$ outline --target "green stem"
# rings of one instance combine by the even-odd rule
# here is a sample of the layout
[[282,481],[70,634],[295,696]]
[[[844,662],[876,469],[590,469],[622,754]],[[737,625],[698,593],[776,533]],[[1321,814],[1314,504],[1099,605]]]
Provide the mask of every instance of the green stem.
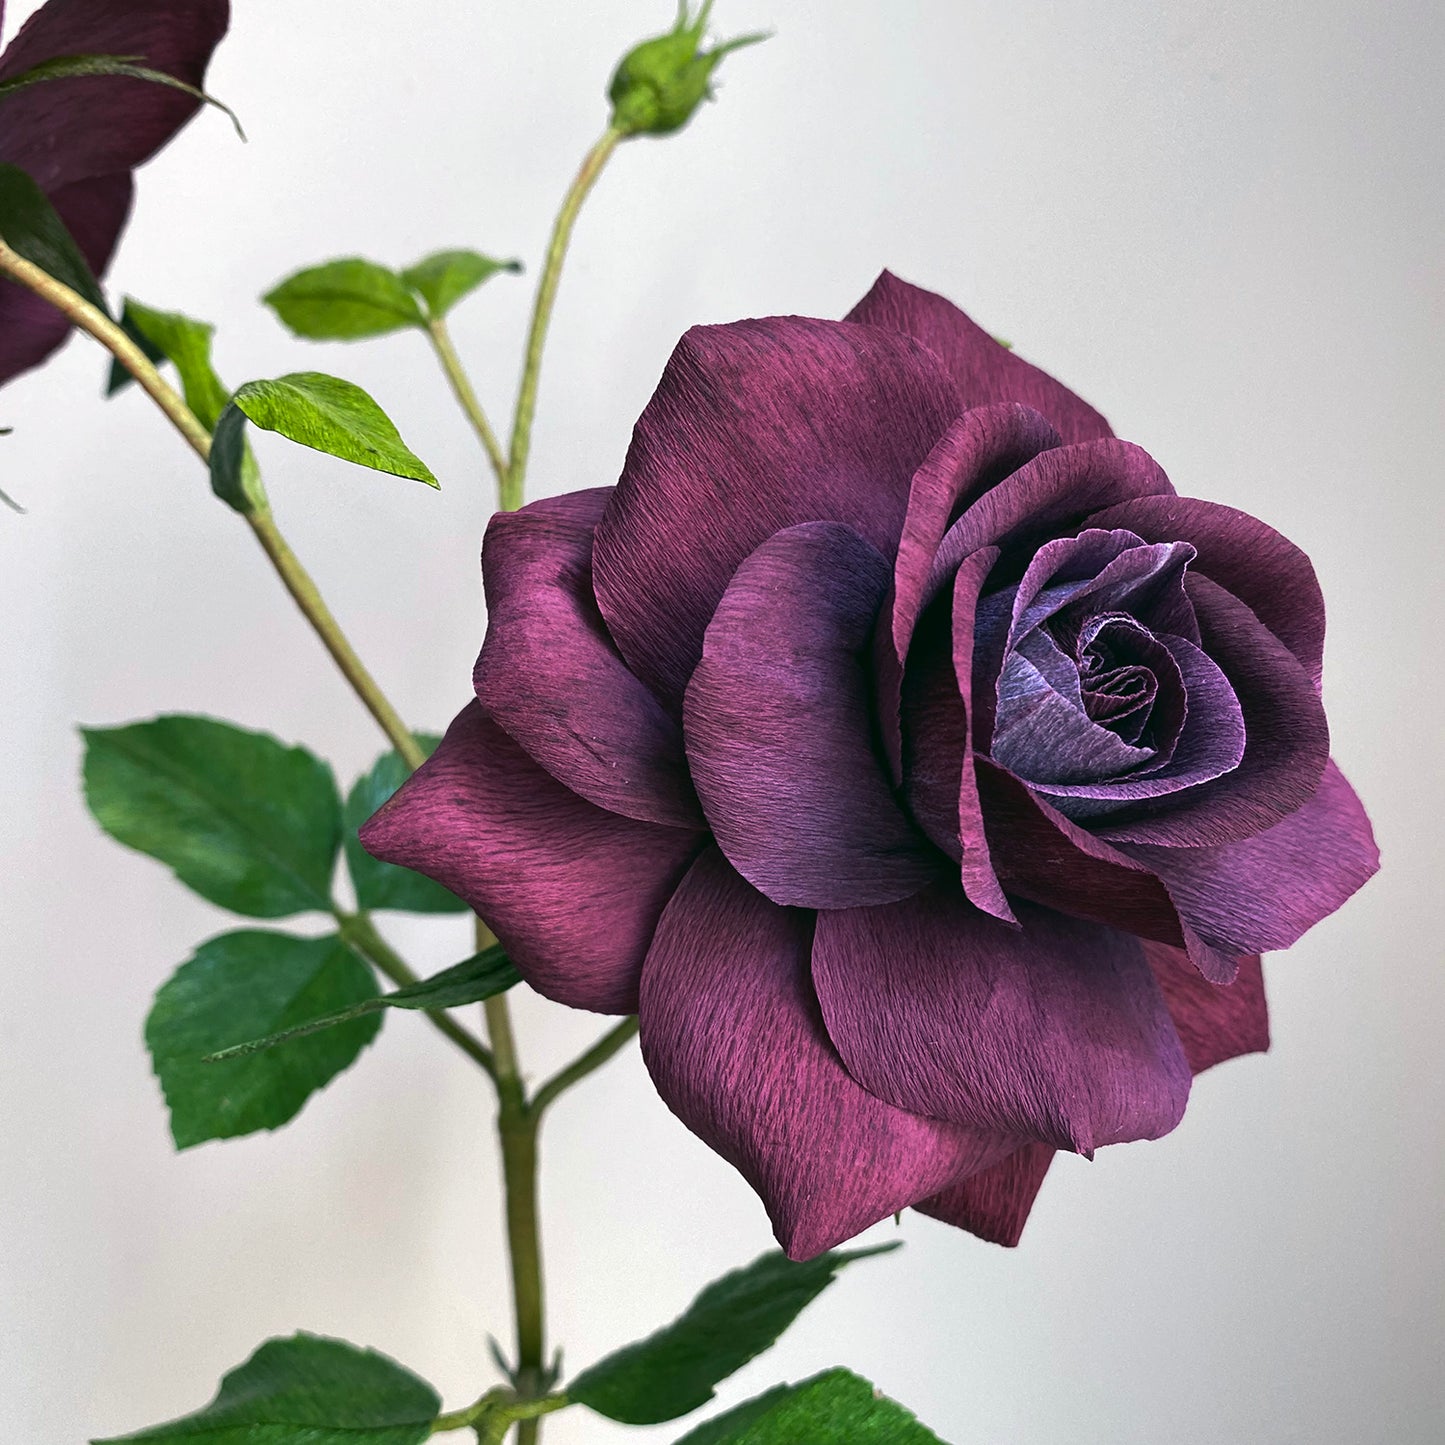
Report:
[[567,248],[580,209],[623,135],[609,127],[586,155],[556,217],[537,290],[526,347],[510,446],[510,465],[501,489],[501,510],[516,510],[522,503],[542,357]]
[[434,316],[428,323],[427,334],[456,398],[482,445],[498,483],[499,489],[507,486],[508,462],[458,354],[443,318]]
[[530,1109],[535,1119],[539,1122],[542,1114],[562,1093],[601,1067],[623,1048],[638,1033],[638,1018],[630,1017],[623,1020],[574,1061],[541,1086],[532,1098]]
[[512,1423],[531,1420],[567,1407],[571,1403],[564,1394],[549,1395],[539,1399],[523,1400],[504,1388],[490,1391],[469,1408],[440,1415],[432,1424],[430,1433],[435,1434],[471,1427],[476,1431],[481,1445],[493,1445],[501,1440]]
[[[369,961],[387,978],[401,988],[418,982],[418,976],[384,940],[367,914],[352,915],[336,909],[335,914],[341,935],[348,944]],[[496,1080],[497,1071],[492,1052],[467,1029],[457,1023],[444,1010],[426,1010],[426,1016],[433,1026],[471,1058],[490,1076]]]

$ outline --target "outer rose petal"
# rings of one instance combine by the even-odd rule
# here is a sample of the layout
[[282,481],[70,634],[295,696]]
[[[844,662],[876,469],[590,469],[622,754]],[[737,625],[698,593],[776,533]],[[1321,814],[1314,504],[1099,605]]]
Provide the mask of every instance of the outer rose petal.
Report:
[[944,297],[907,283],[885,270],[865,297],[849,314],[847,320],[904,332],[925,345],[943,359],[969,408],[996,402],[1019,402],[1046,416],[1066,442],[1088,441],[1113,435],[1108,424],[1100,414],[1057,381],[999,343]]
[[[79,182],[49,196],[96,276],[102,274],[109,264],[129,212],[133,191],[132,179],[128,171]],[[56,309],[16,284],[0,279],[0,385],[46,360],[69,335],[70,324]]]
[[1258,956],[1243,959],[1234,982],[1222,987],[1203,978],[1182,950],[1144,940],[1144,952],[1163,993],[1192,1072],[1196,1075],[1219,1063],[1249,1053],[1267,1051],[1270,1041],[1262,971]]
[[702,843],[702,834],[633,821],[604,811],[577,797],[544,771],[473,701],[456,717],[435,754],[361,830],[361,842],[375,857],[424,872],[466,900],[494,928],[516,966],[539,992],[567,1005],[616,1013],[636,1012],[640,969],[662,909]]
[[967,1178],[915,1206],[920,1212],[969,1231],[990,1242],[1013,1248],[1019,1243],[1023,1228],[1056,1150],[1048,1146],[1031,1142],[991,1167]]
[[1246,954],[1285,948],[1351,897],[1379,868],[1379,854],[1362,804],[1336,766],[1330,762],[1314,796],[1297,811],[1263,833],[1218,847],[1180,848],[1124,845],[1122,849],[1157,873],[1167,888],[1180,914],[1206,939],[1227,953]]
[[686,690],[685,739],[694,780],[718,844],[737,871],[775,903],[833,909],[907,898],[940,873],[942,861],[899,808],[874,745],[865,656],[890,575],[886,560],[854,531],[838,523],[816,522],[785,529],[764,542],[737,570],[707,629],[703,655]]
[[622,476],[595,536],[595,588],[601,611],[624,658],[667,707],[679,713],[685,686],[701,653],[704,631],[735,569],[764,539],[790,525],[817,520],[844,521],[891,559],[897,546],[912,477],[960,409],[955,388],[935,357],[907,338],[890,332],[805,318],[772,318],[690,330],[678,345],[637,425]]
[[[95,77],[51,81],[25,88],[0,101],[0,160],[21,167],[48,193],[78,181],[129,170],[149,159],[195,114],[200,102],[179,91],[150,82],[118,77]],[[212,52],[227,31],[230,5],[222,0],[51,0],[29,19],[0,58],[0,80],[9,79],[48,59],[77,54],[140,56],[144,64],[199,87]]]
[[489,629],[473,677],[483,708],[547,771],[590,802],[630,818],[682,827],[706,826],[686,768],[681,729],[620,658],[597,609],[591,582],[592,534],[612,489],[601,488],[538,501],[517,512],[496,514],[487,529],[483,558]]
[[1089,1154],[1099,1145],[1160,1137],[1178,1124],[1188,1098],[1190,1073],[1164,1002],[1135,937],[1024,904],[1015,907],[1022,928],[1012,928],[970,906],[956,885],[948,882],[898,904],[820,913],[813,949],[813,976],[828,1032],[849,1071],[869,1092],[909,1111]]
[[694,865],[664,913],[643,973],[640,1016],[643,1055],[661,1096],[690,1129],[733,1164],[763,1198],[781,1246],[795,1260],[811,1257],[1008,1153],[1016,1144],[896,1109],[867,1093],[843,1069],[823,1027],[809,979],[810,913],[777,907],[751,887],[711,848]]

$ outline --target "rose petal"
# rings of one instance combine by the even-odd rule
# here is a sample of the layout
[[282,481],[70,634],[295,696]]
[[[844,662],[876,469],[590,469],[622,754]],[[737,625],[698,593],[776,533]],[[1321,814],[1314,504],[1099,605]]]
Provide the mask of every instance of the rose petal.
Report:
[[1221,1062],[1249,1053],[1267,1051],[1270,1041],[1262,971],[1259,956],[1244,958],[1233,984],[1218,985],[1204,979],[1182,950],[1145,940],[1143,949],[1162,991],[1192,1072],[1196,1075]]
[[595,536],[595,588],[601,611],[624,659],[670,710],[680,713],[683,691],[699,658],[707,624],[736,567],[768,536],[791,525],[818,520],[846,522],[890,559],[897,545],[912,477],[960,409],[956,391],[936,358],[906,337],[865,327],[800,318],[773,318],[690,330],[679,344],[636,427],[623,474]]
[[957,886],[947,882],[901,903],[820,913],[812,952],[813,976],[828,1032],[850,1073],[871,1093],[912,1112],[1090,1154],[1100,1145],[1161,1136],[1177,1125],[1187,1103],[1190,1073],[1161,994],[1135,937],[1044,909],[1016,904],[1020,928],[1011,928],[970,906]]
[[1108,424],[1100,414],[1057,381],[1000,344],[944,297],[903,281],[885,270],[863,300],[849,313],[848,320],[893,329],[912,336],[940,356],[951,371],[968,408],[992,402],[1019,402],[1041,413],[1056,427],[1066,442],[1085,441],[1112,435]]
[[1056,1151],[1052,1147],[1030,1142],[997,1164],[972,1175],[914,1206],[919,1212],[967,1230],[985,1240],[1008,1247],[1018,1245],[1023,1228]]
[[663,907],[704,840],[697,832],[642,823],[604,811],[579,798],[545,772],[473,700],[456,717],[435,754],[361,830],[362,845],[377,858],[422,871],[467,901],[494,929],[517,968],[541,994],[572,1006],[616,1013],[635,1013],[641,965]]
[[687,772],[681,729],[619,657],[598,611],[591,587],[591,537],[612,489],[593,489],[535,502],[520,511],[495,515],[487,530],[483,559],[489,627],[473,678],[482,707],[548,772],[589,802],[636,820],[686,827],[706,826]]
[[1112,507],[1091,519],[1095,526],[1126,527],[1153,541],[1184,539],[1198,551],[1194,569],[1242,600],[1295,655],[1317,687],[1320,681],[1325,622],[1323,600],[1313,568],[1304,552],[1273,529],[1249,515],[1227,506],[1190,498],[1162,497],[1132,500]]
[[888,586],[889,568],[884,558],[855,532],[839,523],[815,522],[783,530],[761,544],[737,570],[707,630],[703,654],[686,691],[685,736],[694,782],[716,839],[734,868],[777,904],[833,909],[909,897],[940,872],[941,861],[899,808],[873,743],[867,657],[875,619]]
[[[49,194],[82,180],[128,171],[152,157],[195,113],[200,103],[183,92],[151,82],[121,77],[86,77],[30,85],[0,100],[0,161],[20,166]],[[227,31],[230,5],[222,0],[50,0],[27,20],[0,59],[0,80],[12,78],[48,59],[82,54],[139,57],[141,63],[199,87],[212,52]]]
[[1146,865],[1161,878],[1181,916],[1205,939],[1223,951],[1244,954],[1286,948],[1355,893],[1378,870],[1379,858],[1369,821],[1357,796],[1332,761],[1313,796],[1296,812],[1262,833],[1218,847],[1178,848],[1123,844],[1120,849]]
[[735,1166],[762,1197],[782,1248],[794,1259],[809,1258],[1010,1152],[1017,1142],[981,1137],[973,1131],[897,1110],[863,1090],[845,1071],[826,1035],[807,973],[812,914],[779,908],[757,893],[711,847],[695,863],[663,915],[643,972],[640,1015],[643,1056],[663,1099],[690,1129]]

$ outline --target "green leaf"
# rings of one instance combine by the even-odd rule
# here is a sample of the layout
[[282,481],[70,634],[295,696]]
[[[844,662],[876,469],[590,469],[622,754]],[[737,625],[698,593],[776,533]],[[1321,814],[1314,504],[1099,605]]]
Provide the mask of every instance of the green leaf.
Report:
[[181,1420],[91,1445],[120,1445],[125,1442],[191,1441],[214,1445],[417,1445],[428,1436],[441,1402],[430,1385],[386,1356],[333,1339],[300,1334],[264,1343],[247,1362],[225,1376],[215,1400],[204,1409]]
[[382,335],[408,327],[425,328],[426,319],[403,278],[390,269],[360,257],[336,260],[295,273],[262,297],[294,335],[313,340],[352,340]]
[[773,1251],[709,1285],[677,1320],[645,1339],[619,1350],[583,1372],[567,1388],[568,1397],[610,1418],[629,1424],[650,1424],[679,1417],[703,1405],[714,1396],[714,1386],[772,1345],[805,1307],[824,1290],[844,1264],[898,1247],[892,1243],[872,1248],[829,1252],[799,1264]]
[[[123,308],[119,325],[152,363],[159,364],[166,359],[163,351],[135,326],[128,301]],[[118,359],[112,358],[105,391],[106,398],[114,396],[133,383],[135,379],[129,370]]]
[[176,367],[186,403],[208,430],[214,429],[230,394],[214,370],[211,353],[215,327],[180,314],[155,310],[127,297],[124,307],[122,324],[127,323]]
[[42,82],[79,77],[112,76],[135,79],[177,90],[219,110],[229,117],[240,139],[246,139],[239,119],[230,108],[207,93],[170,74],[139,64],[145,57],[92,54],[79,54],[51,58],[0,83],[0,98],[16,90]]
[[45,194],[30,176],[13,165],[0,164],[0,235],[14,251],[81,296],[104,314],[109,315],[107,303],[93,272],[67,228]]
[[519,260],[498,260],[471,250],[455,249],[436,252],[401,272],[402,280],[425,300],[432,317],[442,318],[463,298],[499,272],[520,273],[523,268]]
[[[382,755],[368,772],[355,783],[346,800],[344,816],[344,845],[349,870],[360,908],[368,910],[395,910],[422,913],[469,912],[469,906],[448,890],[420,873],[375,859],[362,848],[356,832],[398,790],[411,771],[394,750]],[[416,734],[416,740],[428,757],[440,742],[439,736]]]
[[116,839],[169,865],[184,884],[214,903],[246,916],[275,918],[310,910],[331,911],[331,881],[341,841],[340,801],[331,768],[303,748],[288,748],[273,737],[205,717],[175,715],[112,729],[81,729],[86,743],[84,775],[87,804],[102,828]]
[[438,974],[386,995],[366,998],[347,1007],[280,1031],[238,1043],[206,1056],[204,1062],[210,1063],[251,1056],[286,1042],[314,1034],[392,1007],[414,1010],[448,1009],[479,1002],[510,989],[522,980],[500,946],[496,945]]
[[230,507],[243,514],[265,511],[268,505],[258,466],[246,435],[246,416],[234,403],[228,403],[216,423],[212,436],[209,463],[212,492]]
[[209,1057],[235,1044],[377,996],[372,970],[336,935],[311,940],[274,931],[247,929],[221,935],[201,945],[158,992],[146,1023],[145,1039],[170,1112],[171,1132],[178,1149],[282,1126],[298,1113],[309,1096],[350,1065],[380,1029],[380,1020],[373,1016],[353,1018],[320,1036],[298,1040],[272,1052],[212,1063]]
[[877,1392],[867,1381],[844,1369],[833,1369],[790,1387],[778,1387],[691,1431],[675,1445],[835,1445],[944,1445],[943,1441],[902,1406]]
[[373,469],[439,486],[431,471],[406,447],[393,424],[372,398],[358,386],[327,374],[310,372],[287,375],[277,380],[248,382],[237,391],[232,401],[255,425],[280,434],[297,443]]

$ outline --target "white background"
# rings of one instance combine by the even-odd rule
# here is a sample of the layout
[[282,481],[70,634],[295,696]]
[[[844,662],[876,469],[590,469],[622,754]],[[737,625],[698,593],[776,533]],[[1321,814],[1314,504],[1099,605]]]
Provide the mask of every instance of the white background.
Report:
[[[581,221],[554,332],[532,469],[536,494],[610,482],[674,339],[691,323],[778,312],[841,315],[885,265],[953,297],[1083,394],[1163,462],[1180,490],[1255,511],[1310,551],[1332,607],[1326,688],[1337,755],[1373,812],[1386,864],[1362,895],[1268,968],[1276,1047],[1202,1078],[1183,1126],[1166,1140],[1058,1162],[1019,1250],[1009,1253],[910,1215],[902,1256],[856,1268],[722,1398],[847,1362],[908,1403],[954,1445],[1434,1442],[1442,1426],[1441,882],[1442,407],[1442,9],[1431,0],[1253,3],[722,0],[723,31],[775,26],[776,39],[725,64],[720,97],[681,137],[626,146]],[[284,1131],[174,1154],[139,1033],[151,993],[197,942],[229,925],[151,861],[104,840],[82,810],[75,727],[199,709],[312,745],[348,780],[378,751],[378,738],[189,454],[135,393],[103,406],[97,349],[78,340],[48,369],[0,392],[0,485],[30,509],[0,516],[3,921],[0,925],[0,1436],[19,1445],[69,1445],[194,1409],[262,1338],[306,1328],[383,1348],[435,1382],[455,1408],[492,1381],[485,1332],[510,1336],[485,1088],[416,1017],[393,1017],[376,1045]],[[417,336],[325,349],[290,340],[254,298],[295,266],[358,251],[398,265],[445,244],[537,258],[561,187],[606,117],[600,94],[615,57],[671,17],[667,0],[522,6],[448,0],[249,0],[213,67],[213,88],[244,115],[248,146],[210,113],[146,172],[113,287],[221,323],[217,361],[231,382],[308,367],[336,370],[371,388],[444,481],[441,494],[262,440],[278,518],[388,691],[414,725],[440,727],[463,700],[483,625],[475,558],[489,491],[473,442]],[[545,1207],[553,1334],[576,1367],[671,1316],[704,1282],[770,1245],[764,1214],[743,1183],[666,1113],[633,1051],[556,1110],[545,1137]],[[458,339],[499,422],[510,399],[529,283],[501,277],[456,315]],[[531,1070],[553,1067],[598,1031],[595,1019],[524,999],[520,1025]],[[463,955],[464,924],[433,919],[393,930],[425,972]],[[550,1445],[623,1438],[579,1410],[547,1424]]]

